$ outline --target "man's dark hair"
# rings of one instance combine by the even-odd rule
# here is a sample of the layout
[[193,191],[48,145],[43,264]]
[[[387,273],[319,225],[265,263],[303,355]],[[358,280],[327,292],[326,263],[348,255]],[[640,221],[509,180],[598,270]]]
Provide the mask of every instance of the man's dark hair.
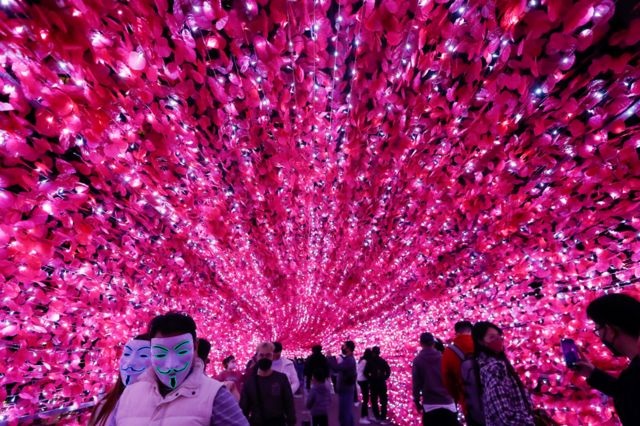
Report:
[[274,347],[274,351],[275,353],[279,353],[282,352],[283,348],[282,344],[279,342],[273,342]]
[[432,333],[427,332],[423,332],[420,336],[420,343],[423,345],[429,346],[433,346],[435,342],[435,339]]
[[609,294],[600,297],[594,300],[588,305],[587,312],[587,316],[597,324],[615,326],[619,328],[625,333],[636,338],[640,336],[640,302],[632,297],[625,294]]
[[380,352],[380,347],[378,346],[374,346],[373,345],[372,350],[373,355],[379,356],[381,351]]
[[469,321],[463,320],[465,321],[461,321],[457,322],[454,326],[454,329],[456,333],[467,332],[471,332],[473,328],[473,324]]
[[211,344],[207,340],[203,338],[199,338],[198,340],[197,353],[198,357],[202,360],[203,360],[205,364],[209,364],[209,355],[211,348]]
[[372,357],[372,352],[371,348],[366,348],[361,358],[362,361],[363,359],[367,361],[371,359]]
[[317,355],[321,354],[322,350],[322,346],[320,345],[314,345],[312,348],[312,353]]
[[171,312],[166,314],[157,316],[152,320],[149,326],[149,333],[152,339],[159,333],[166,335],[171,334],[180,334],[189,333],[193,336],[194,344],[197,340],[196,333],[196,325],[193,319],[188,314]]
[[233,355],[231,355],[223,359],[222,363],[225,369],[226,368],[227,368],[230,362],[236,359],[235,358]]
[[347,341],[345,341],[344,345],[348,348],[353,352],[355,349],[355,343],[353,341],[349,340]]

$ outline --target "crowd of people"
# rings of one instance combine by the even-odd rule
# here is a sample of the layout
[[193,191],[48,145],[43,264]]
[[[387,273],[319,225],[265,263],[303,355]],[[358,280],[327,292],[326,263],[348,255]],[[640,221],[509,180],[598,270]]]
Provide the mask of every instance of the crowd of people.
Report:
[[[412,369],[413,399],[425,425],[453,426],[460,425],[460,417],[470,426],[535,426],[556,424],[543,410],[534,408],[528,391],[506,355],[504,334],[500,327],[490,322],[480,321],[474,325],[467,321],[461,321],[455,324],[455,337],[451,345],[438,349],[436,340],[431,333],[426,332],[419,335],[422,349],[414,361]],[[623,294],[609,294],[590,302],[586,313],[596,326],[594,332],[611,351],[614,356],[625,356],[632,362],[617,378],[595,367],[580,353],[575,360],[566,359],[568,368],[587,378],[587,384],[613,398],[616,411],[622,425],[640,425],[640,342],[640,301]]]
[[[168,313],[154,318],[149,325],[148,332],[134,337],[125,344],[121,358],[119,380],[95,407],[89,424],[111,426],[151,424],[186,425],[216,425],[291,426],[297,423],[294,395],[306,396],[304,403],[314,425],[328,425],[333,394],[337,397],[340,426],[354,426],[354,405],[360,399],[360,424],[386,423],[388,409],[387,382],[392,372],[379,347],[366,348],[357,362],[354,355],[356,348],[354,341],[343,342],[340,356],[324,355],[319,345],[313,347],[311,355],[301,364],[282,356],[283,346],[278,342],[261,342],[242,372],[233,354],[221,360],[224,370],[212,379],[205,374],[212,344],[196,335],[195,321],[186,314]],[[455,339],[446,347],[431,333],[425,332],[419,335],[421,350],[412,363],[412,397],[425,425],[447,426],[451,425],[522,426],[553,425],[552,419],[533,407],[528,391],[505,354],[505,342],[502,328],[490,322],[459,321],[454,325]],[[613,398],[616,411],[623,425],[640,425],[640,325],[640,302],[627,295],[611,294],[596,299],[588,306],[587,313],[596,325],[595,332],[615,356],[625,356],[632,362],[617,378],[595,368],[583,355],[569,363],[569,368],[586,377],[590,385]]]

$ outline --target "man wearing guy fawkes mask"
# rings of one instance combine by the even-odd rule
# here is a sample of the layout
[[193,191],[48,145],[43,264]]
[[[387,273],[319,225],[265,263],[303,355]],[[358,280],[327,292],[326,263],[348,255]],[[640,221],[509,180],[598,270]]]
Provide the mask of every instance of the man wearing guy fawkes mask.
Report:
[[252,426],[292,426],[296,424],[296,417],[293,396],[289,380],[285,374],[272,370],[272,363],[274,352],[274,345],[270,342],[264,342],[258,345],[256,355],[256,366],[251,370],[242,390],[240,401],[240,406]]
[[624,294],[610,294],[600,297],[591,302],[587,309],[587,315],[596,325],[594,332],[615,357],[626,357],[631,361],[627,368],[622,371],[618,377],[614,377],[595,367],[587,359],[582,359],[574,363],[572,367],[581,375],[587,377],[587,383],[596,389],[613,398],[615,408],[621,422],[625,426],[635,426],[640,425],[640,348],[638,344],[640,336],[640,301]]
[[119,426],[136,425],[227,425],[247,426],[248,422],[241,412],[237,402],[221,382],[211,379],[204,374],[204,363],[197,355],[196,325],[192,318],[185,314],[170,313],[153,318],[148,331],[151,338],[151,367],[141,374],[136,382],[128,386],[119,401],[115,413],[115,424]]

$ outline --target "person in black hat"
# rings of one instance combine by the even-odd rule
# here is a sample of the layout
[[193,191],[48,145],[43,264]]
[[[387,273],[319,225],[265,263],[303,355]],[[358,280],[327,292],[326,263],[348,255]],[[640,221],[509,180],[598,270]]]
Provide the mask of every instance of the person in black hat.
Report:
[[436,339],[431,333],[425,332],[420,335],[420,344],[422,349],[413,361],[412,372],[413,399],[417,409],[422,414],[423,425],[458,426],[456,404],[444,385],[442,375],[442,353],[435,348]]

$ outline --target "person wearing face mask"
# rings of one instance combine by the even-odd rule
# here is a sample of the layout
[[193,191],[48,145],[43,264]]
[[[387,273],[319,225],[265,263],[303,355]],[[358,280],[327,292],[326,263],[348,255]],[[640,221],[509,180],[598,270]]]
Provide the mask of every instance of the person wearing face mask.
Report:
[[115,421],[113,413],[120,398],[124,391],[126,386],[134,383],[137,379],[147,368],[150,364],[151,360],[150,355],[150,339],[148,334],[141,334],[130,340],[125,345],[119,363],[120,377],[109,392],[95,407],[89,422],[89,426],[107,426],[112,425]]
[[338,373],[336,389],[339,400],[339,422],[341,426],[354,426],[353,410],[355,395],[355,388],[357,377],[357,366],[353,353],[355,349],[355,343],[352,341],[345,341],[341,349],[342,354],[340,358],[328,357],[329,367]]
[[640,302],[632,297],[624,294],[609,294],[596,299],[590,303],[587,309],[587,315],[596,325],[595,332],[605,346],[612,352],[615,357],[625,356],[631,361],[627,368],[616,378],[593,366],[588,360],[584,359],[576,362],[574,369],[581,375],[587,377],[587,383],[594,388],[613,398],[615,409],[623,426],[640,425],[640,349],[638,344],[640,336]]
[[252,426],[292,426],[296,424],[296,419],[293,396],[289,381],[286,375],[272,369],[274,346],[270,341],[258,344],[256,356],[256,366],[244,384],[240,399],[240,406]]
[[240,410],[237,402],[222,383],[206,376],[204,372],[204,363],[197,355],[197,347],[196,324],[189,315],[178,313],[170,313],[153,318],[148,331],[151,338],[151,366],[139,377],[137,381],[126,388],[115,411],[115,422],[116,426],[151,425],[230,425],[247,426],[248,422]]
[[494,324],[482,321],[475,324],[472,331],[472,335],[482,391],[482,404],[484,412],[484,426],[534,426],[534,420],[532,404],[522,382],[505,354],[504,338],[502,330]]
[[243,374],[238,371],[236,359],[232,354],[223,360],[222,362],[224,369],[221,373],[216,376],[216,380],[223,382],[238,401],[242,390],[243,380]]

